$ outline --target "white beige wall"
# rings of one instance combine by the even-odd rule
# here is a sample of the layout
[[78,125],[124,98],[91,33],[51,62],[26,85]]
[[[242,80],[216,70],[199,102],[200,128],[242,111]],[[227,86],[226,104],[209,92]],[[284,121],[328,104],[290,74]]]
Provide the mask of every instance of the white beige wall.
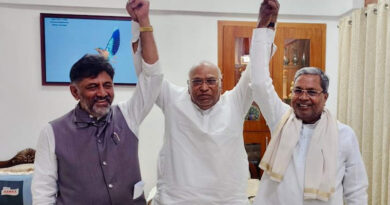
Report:
[[[0,109],[0,161],[11,157],[18,151],[27,147],[34,148],[41,128],[45,123],[62,115],[74,107],[76,103],[70,94],[68,87],[62,86],[41,86],[40,44],[39,13],[66,13],[100,15],[125,15],[124,2],[116,0],[107,1],[99,0],[80,1],[72,0],[67,1],[41,0],[0,0]],[[217,20],[237,20],[256,21],[259,2],[255,0],[240,1],[210,0],[185,1],[181,0],[151,0],[152,13],[151,18],[163,68],[166,78],[175,83],[185,86],[188,70],[190,66],[204,59],[217,63]],[[311,1],[301,0],[280,0],[282,7],[279,21],[288,22],[311,22],[327,24],[327,40],[326,69],[331,78],[330,95],[327,105],[332,111],[336,113],[338,45],[338,37],[337,22],[340,16],[356,6],[356,1],[322,0]],[[159,108],[155,106],[140,128],[140,158],[142,175],[146,183],[147,192],[155,185],[156,177],[156,162],[159,149],[161,147],[164,128],[163,123],[164,118]],[[126,100],[135,89],[131,87],[116,86],[115,101]]]

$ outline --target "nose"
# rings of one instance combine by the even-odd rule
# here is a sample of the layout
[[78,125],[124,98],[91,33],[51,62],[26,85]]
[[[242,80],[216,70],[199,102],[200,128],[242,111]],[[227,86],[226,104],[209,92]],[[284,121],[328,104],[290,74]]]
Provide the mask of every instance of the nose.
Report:
[[101,97],[105,97],[107,94],[107,93],[103,86],[99,86],[98,90],[97,91],[97,96]]
[[201,83],[203,84],[200,85],[200,90],[202,91],[206,91],[210,88],[209,87],[205,81]]
[[306,90],[303,90],[302,94],[299,96],[299,99],[308,99],[309,97],[309,96]]

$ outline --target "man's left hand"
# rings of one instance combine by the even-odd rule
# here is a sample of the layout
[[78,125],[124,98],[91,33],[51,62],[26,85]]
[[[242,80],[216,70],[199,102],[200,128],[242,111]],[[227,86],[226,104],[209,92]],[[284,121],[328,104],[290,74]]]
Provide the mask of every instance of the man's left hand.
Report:
[[129,13],[133,20],[139,23],[141,27],[142,26],[150,26],[149,23],[149,1],[147,0],[130,0],[127,2],[126,9],[128,13]]
[[259,16],[258,28],[265,28],[271,23],[276,23],[277,18],[279,10],[280,5],[278,1],[279,0],[264,0],[260,7]]

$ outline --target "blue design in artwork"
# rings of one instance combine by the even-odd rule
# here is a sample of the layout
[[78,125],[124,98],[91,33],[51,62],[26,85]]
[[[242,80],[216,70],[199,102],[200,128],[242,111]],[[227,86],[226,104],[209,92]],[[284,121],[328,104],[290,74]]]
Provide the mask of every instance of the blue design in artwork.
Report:
[[120,32],[118,27],[112,34],[112,35],[107,44],[105,49],[98,48],[96,49],[100,55],[104,56],[107,60],[111,60],[113,56],[115,56],[119,49],[120,43]]

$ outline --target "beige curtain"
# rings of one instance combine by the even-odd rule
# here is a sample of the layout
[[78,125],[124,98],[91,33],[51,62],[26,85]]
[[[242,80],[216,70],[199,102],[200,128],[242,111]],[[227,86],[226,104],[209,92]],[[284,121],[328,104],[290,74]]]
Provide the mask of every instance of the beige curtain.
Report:
[[355,10],[350,16],[342,18],[339,23],[339,58],[338,109],[338,119],[343,122],[351,126],[357,134],[362,154],[367,170],[370,185],[368,190],[369,196],[369,204],[376,205],[385,205],[390,204],[390,171],[389,167],[390,145],[390,15],[389,0],[383,0],[364,9]]

